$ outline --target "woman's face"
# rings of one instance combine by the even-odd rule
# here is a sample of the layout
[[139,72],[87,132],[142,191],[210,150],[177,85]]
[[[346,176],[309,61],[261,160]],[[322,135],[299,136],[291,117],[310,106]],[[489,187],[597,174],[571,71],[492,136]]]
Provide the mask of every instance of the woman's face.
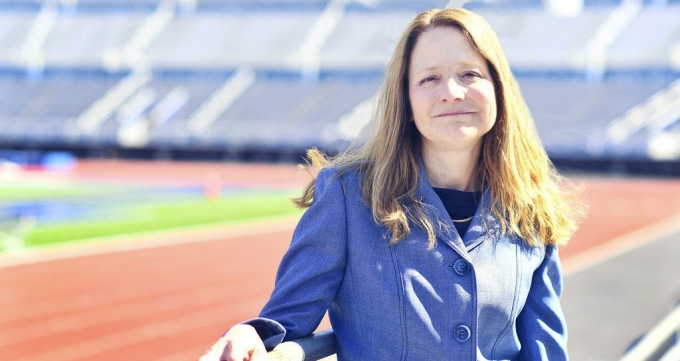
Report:
[[440,26],[426,31],[419,36],[412,53],[408,70],[409,98],[415,124],[421,135],[424,152],[472,150],[478,152],[481,147],[482,138],[494,125],[497,113],[494,86],[486,61],[468,42],[467,38],[458,28],[447,26]]

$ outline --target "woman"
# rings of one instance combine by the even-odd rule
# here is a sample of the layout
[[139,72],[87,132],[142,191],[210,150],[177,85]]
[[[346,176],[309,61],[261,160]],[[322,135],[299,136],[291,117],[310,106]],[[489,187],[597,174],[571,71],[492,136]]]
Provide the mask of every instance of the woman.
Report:
[[571,206],[568,195],[538,140],[532,120],[493,31],[482,18],[461,8],[422,12],[408,25],[388,66],[377,110],[377,128],[363,146],[356,147],[331,160],[316,152],[309,152],[314,165],[323,168],[297,203],[308,208],[296,228],[291,246],[281,263],[273,294],[258,317],[231,328],[204,359],[256,360],[279,342],[308,335],[315,330],[327,309],[336,336],[338,360],[567,360],[566,327],[559,302],[562,284],[557,245],[566,241],[574,230],[577,208]]

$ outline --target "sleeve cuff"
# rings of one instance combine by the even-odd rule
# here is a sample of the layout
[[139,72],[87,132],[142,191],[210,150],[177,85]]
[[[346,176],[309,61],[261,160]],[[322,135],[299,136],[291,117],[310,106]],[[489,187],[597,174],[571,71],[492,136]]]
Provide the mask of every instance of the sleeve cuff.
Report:
[[271,350],[282,342],[286,334],[285,328],[278,322],[271,319],[258,317],[242,322],[242,324],[246,324],[254,327],[263,342],[265,348],[269,351]]

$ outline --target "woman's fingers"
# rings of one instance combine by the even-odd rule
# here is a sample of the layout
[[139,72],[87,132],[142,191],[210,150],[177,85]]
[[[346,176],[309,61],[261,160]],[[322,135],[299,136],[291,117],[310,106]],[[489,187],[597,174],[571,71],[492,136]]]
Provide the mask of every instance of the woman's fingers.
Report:
[[223,359],[227,361],[267,361],[266,350],[259,336],[254,328],[249,325],[240,324],[233,327],[227,332],[223,338],[225,338],[226,344],[224,348]]
[[259,336],[253,327],[248,325],[237,325],[232,328],[211,347],[198,361],[268,361],[267,352]]
[[216,343],[211,346],[204,355],[200,357],[199,361],[221,361],[223,353],[226,345],[226,341],[225,337],[221,337]]

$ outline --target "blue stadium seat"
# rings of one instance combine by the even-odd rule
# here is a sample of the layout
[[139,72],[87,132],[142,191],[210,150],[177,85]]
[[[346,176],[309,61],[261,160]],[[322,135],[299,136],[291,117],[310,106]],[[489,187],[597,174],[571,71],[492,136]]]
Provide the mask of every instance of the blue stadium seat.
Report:
[[[76,9],[56,8],[58,12],[33,55],[30,67],[25,51],[25,40],[35,29],[43,2],[36,0],[0,0],[0,142],[6,146],[48,147],[58,144],[88,148],[129,146],[120,142],[129,125],[143,125],[145,147],[194,149],[257,150],[271,152],[301,152],[313,146],[340,151],[348,142],[338,129],[340,120],[373,96],[381,84],[383,69],[405,24],[418,11],[450,3],[442,0],[378,0],[350,1],[311,62],[318,61],[318,68],[308,66],[301,49],[329,0],[199,0],[191,12],[176,7],[137,54],[123,51],[155,15],[161,0],[78,0]],[[537,124],[540,136],[551,155],[570,157],[601,157],[608,149],[598,142],[612,121],[680,77],[680,38],[680,1],[645,1],[644,6],[606,51],[606,70],[596,79],[591,78],[586,60],[587,44],[620,1],[588,0],[580,16],[560,18],[546,10],[539,0],[519,1],[473,1],[465,5],[483,15],[497,32]],[[76,120],[128,76],[133,64],[150,70],[150,79],[135,90],[89,132],[78,131]],[[216,91],[222,88],[237,70],[247,68],[254,70],[255,80],[212,120],[207,130],[195,131],[190,122]],[[633,157],[645,157],[645,137],[640,131],[615,151]]]

